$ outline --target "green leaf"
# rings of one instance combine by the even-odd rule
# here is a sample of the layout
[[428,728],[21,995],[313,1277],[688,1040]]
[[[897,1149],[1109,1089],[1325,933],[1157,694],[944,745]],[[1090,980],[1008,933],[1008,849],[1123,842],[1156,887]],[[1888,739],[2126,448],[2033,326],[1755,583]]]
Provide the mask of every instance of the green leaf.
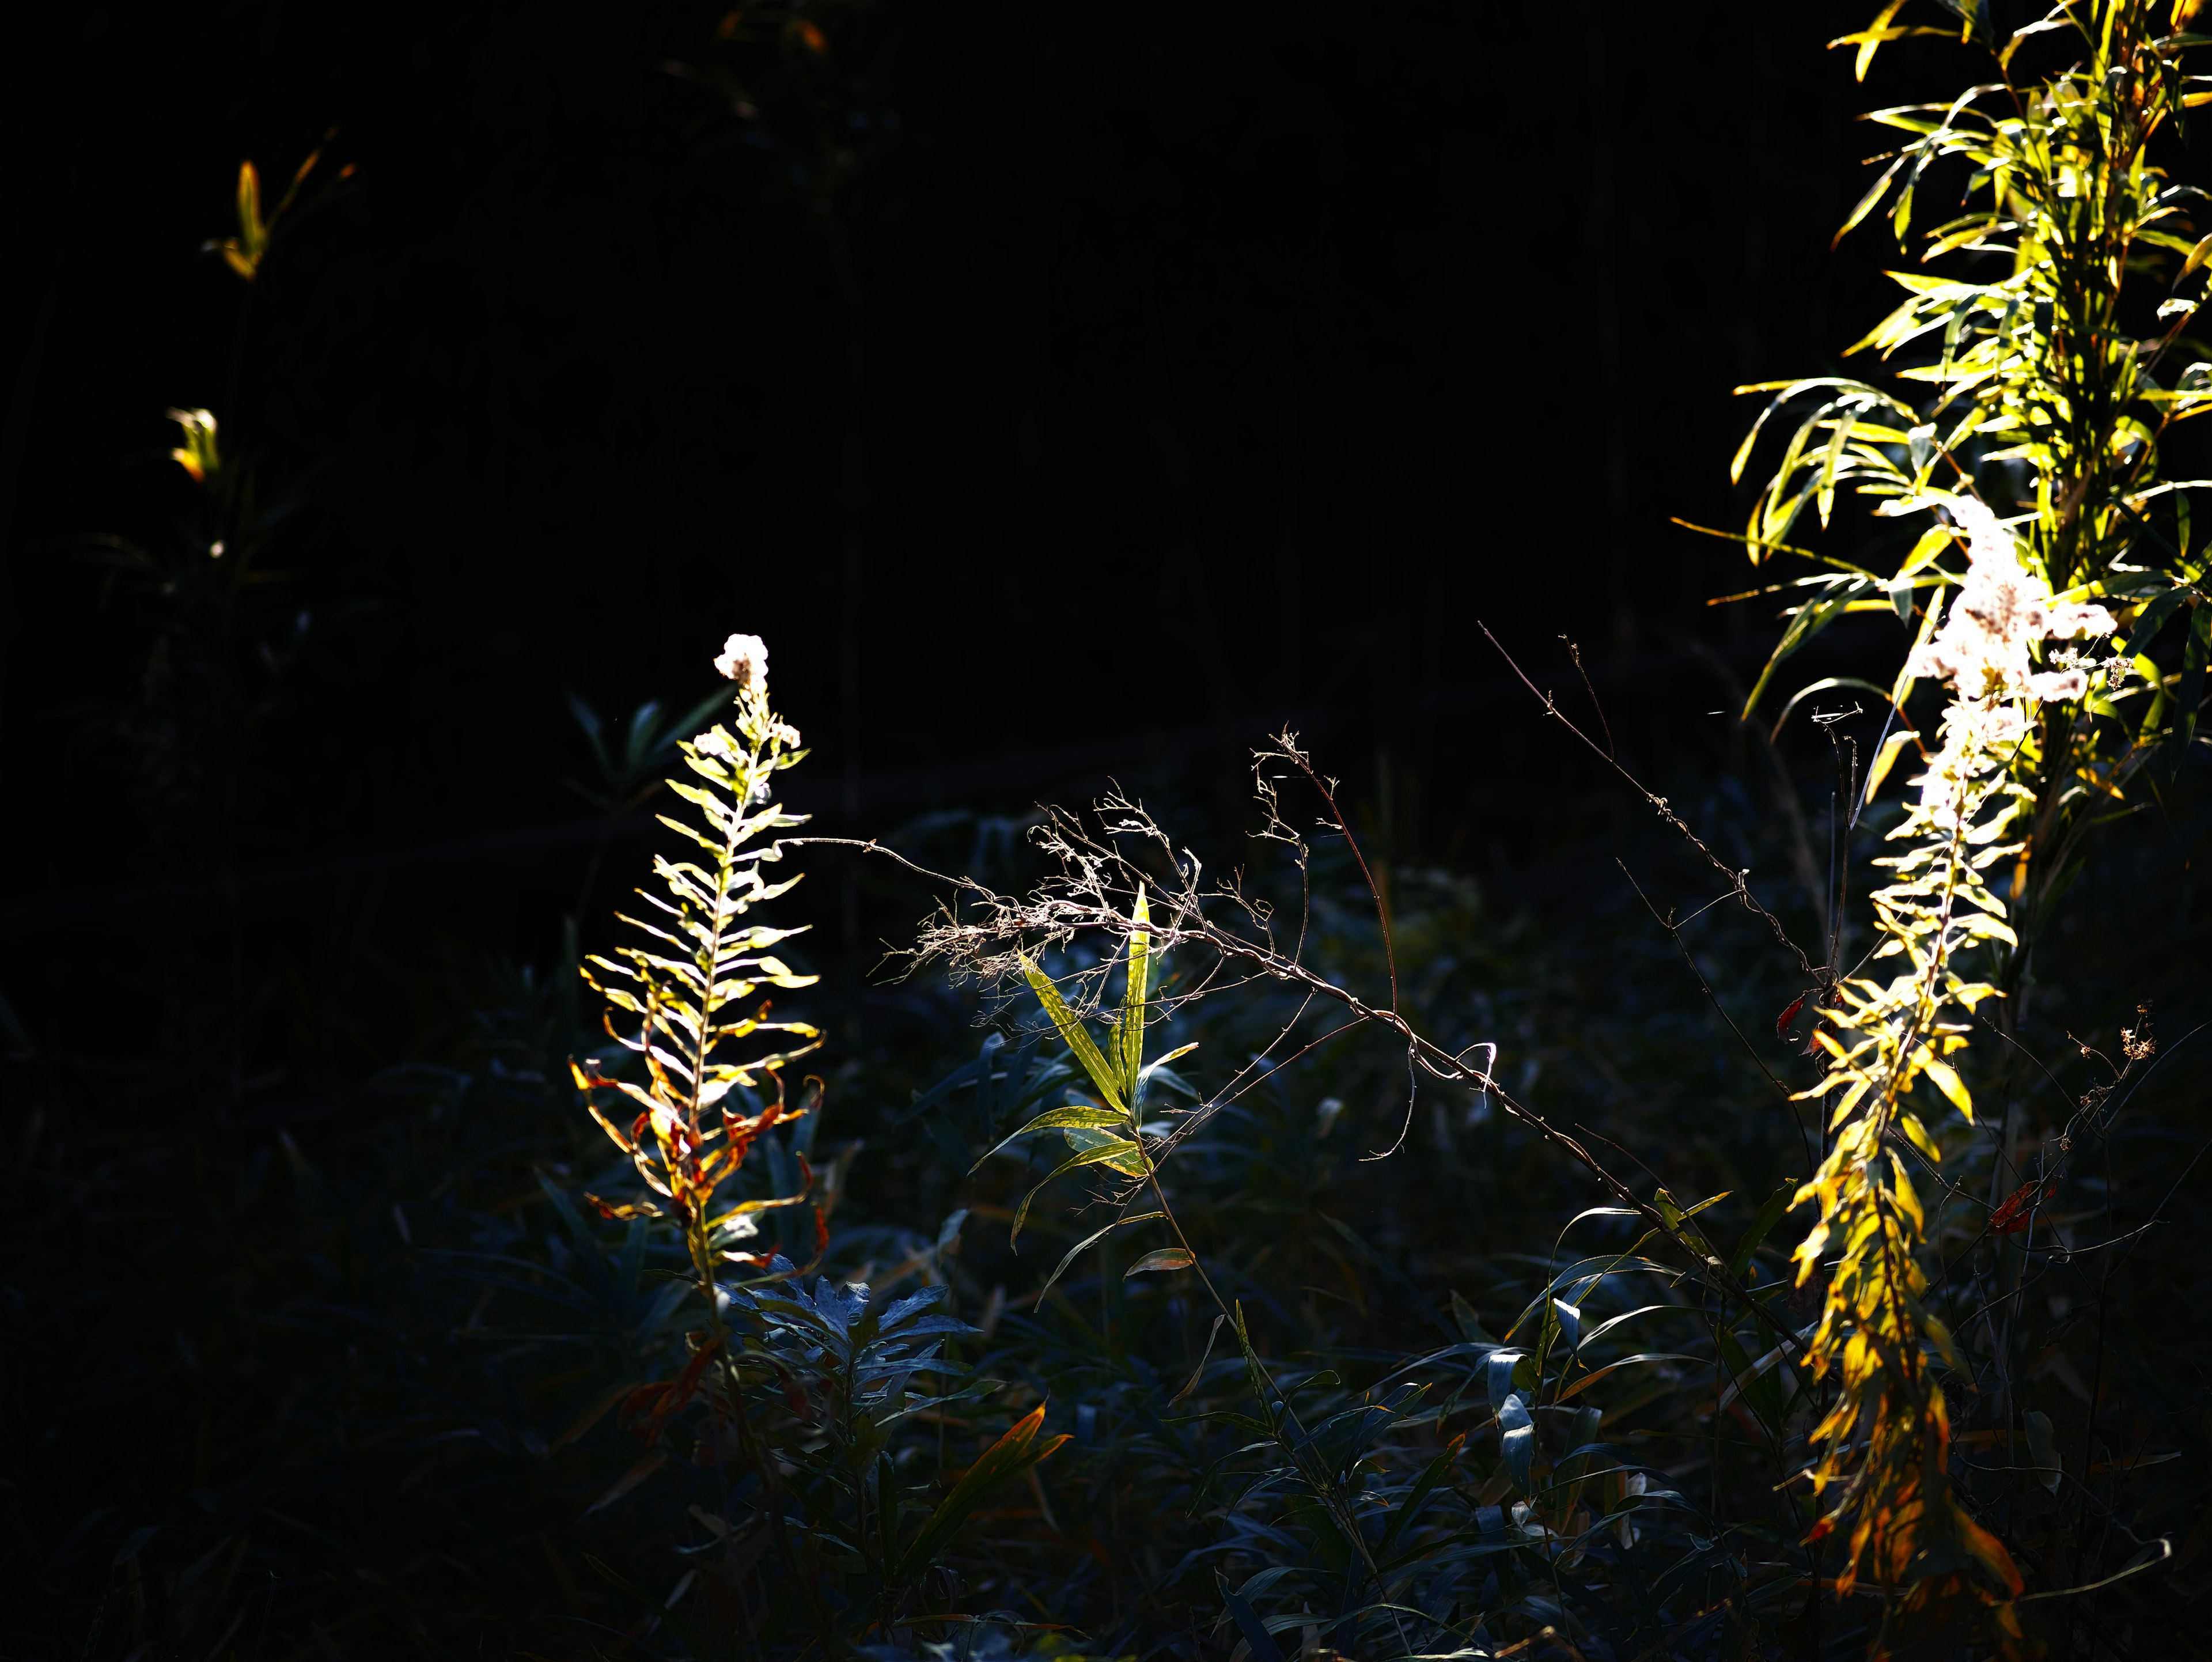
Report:
[[1247,1367],[1249,1381],[1267,1417],[1268,1435],[1279,1435],[1277,1406],[1279,1395],[1272,1379],[1251,1344],[1247,1321],[1239,1299],[1232,1304],[1232,1324]]
[[1393,1512],[1378,1544],[1377,1556],[1387,1555],[1395,1538],[1417,1513],[1430,1493],[1445,1478],[1467,1440],[1465,1433],[1455,1437],[1449,1446],[1429,1464],[1401,1505]]
[[1840,243],[1844,237],[1866,217],[1878,204],[1907,157],[1900,154],[1890,165],[1855,206],[1832,240],[1832,248]]
[[1164,1077],[1168,1088],[1195,1098],[1197,1092],[1172,1070],[1170,1064],[1200,1047],[1194,1042],[1182,1046],[1143,1065],[1139,1071],[1136,1091],[1133,1093],[1132,1101],[1141,1101],[1146,1085],[1157,1075]]
[[1821,526],[1825,529],[1828,526],[1833,502],[1837,474],[1854,425],[1854,417],[1847,413],[1838,413],[1835,418],[1835,425],[1824,454],[1819,475],[1816,507]]
[[1122,1008],[1115,1026],[1115,1061],[1123,1095],[1133,1116],[1139,1102],[1151,953],[1148,901],[1145,891],[1139,888],[1133,911],[1133,928],[1129,938],[1127,987]]
[[1838,617],[1850,600],[1873,590],[1873,584],[1863,577],[1839,578],[1824,597],[1799,607],[1747,697],[1742,714],[1747,720],[1760,698],[1779,665]]
[[693,1662],[704,1662],[710,1652],[706,1643],[665,1604],[635,1585],[593,1555],[585,1554],[585,1562],[602,1579],[638,1601],[659,1616]]
[[1732,1191],[1722,1191],[1696,1202],[1687,1208],[1681,1208],[1667,1190],[1661,1188],[1655,1192],[1655,1208],[1670,1228],[1678,1227],[1681,1222],[1695,1216],[1727,1198]]
[[2212,606],[2199,604],[2194,607],[2182,674],[2179,679],[2172,728],[2172,742],[2177,760],[2192,741],[2199,708],[2203,699],[2208,660],[2212,658]]
[[1533,1458],[1536,1450],[1534,1423],[1523,1397],[1518,1392],[1508,1396],[1495,1413],[1500,1433],[1501,1462],[1509,1471],[1519,1493],[1528,1494],[1533,1487]]
[[1036,1302],[1040,1307],[1046,1294],[1079,1255],[1117,1228],[1126,1226],[1159,1219],[1164,1216],[1164,1213],[1153,1211],[1118,1219],[1080,1242],[1065,1255],[1039,1292]]
[[1309,1495],[1293,1493],[1285,1496],[1285,1505],[1295,1520],[1312,1535],[1316,1550],[1332,1574],[1344,1577],[1353,1561],[1353,1550],[1337,1522],[1322,1502]]
[[898,1587],[908,1586],[937,1562],[958,1528],[990,1490],[1044,1460],[1070,1439],[1063,1434],[1036,1447],[1046,1408],[1042,1403],[986,1450],[921,1525],[900,1557],[891,1580]]
[[1066,1044],[1112,1108],[1127,1111],[1127,1104],[1115,1070],[1110,1067],[1082,1022],[1066,1003],[1052,981],[1025,953],[1019,957],[1024,975]]
[[1854,64],[1854,79],[1863,83],[1880,45],[1905,33],[1891,27],[1905,0],[1891,0],[1867,29],[1831,43],[1832,46],[1855,43],[1858,47]]
[[1089,1129],[1126,1130],[1128,1123],[1127,1115],[1087,1106],[1072,1105],[1049,1111],[1034,1118],[985,1154],[970,1169],[970,1175],[992,1157],[1031,1133],[1054,1129]]
[[1740,1281],[1747,1271],[1753,1254],[1786,1214],[1796,1184],[1786,1182],[1765,1202],[1729,1256],[1729,1269]]
[[1027,1213],[1036,1195],[1059,1177],[1080,1167],[1127,1158],[1133,1153],[1141,1158],[1141,1145],[1131,1140],[1115,1139],[1079,1152],[1063,1162],[1025,1195],[1018,1206],[1009,1239],[1017,1239]]
[[1863,800],[1869,806],[1898,758],[1907,746],[1915,744],[1917,739],[1917,730],[1908,727],[1891,733],[1885,740],[1869,765]]
[[1782,1379],[1773,1372],[1782,1355],[1778,1349],[1753,1362],[1733,1332],[1723,1328],[1717,1341],[1721,1357],[1732,1379],[1731,1388],[1722,1395],[1721,1406],[1724,1409],[1731,1398],[1738,1395],[1752,1408],[1770,1434],[1778,1433],[1788,1403]]
[[1226,1580],[1217,1575],[1217,1581],[1230,1614],[1245,1643],[1254,1662],[1285,1662],[1282,1655],[1266,1624],[1246,1599],[1228,1586]]
[[1455,1320],[1464,1338],[1469,1342],[1480,1343],[1493,1342],[1482,1327],[1475,1309],[1455,1290],[1450,1294],[1450,1303]]

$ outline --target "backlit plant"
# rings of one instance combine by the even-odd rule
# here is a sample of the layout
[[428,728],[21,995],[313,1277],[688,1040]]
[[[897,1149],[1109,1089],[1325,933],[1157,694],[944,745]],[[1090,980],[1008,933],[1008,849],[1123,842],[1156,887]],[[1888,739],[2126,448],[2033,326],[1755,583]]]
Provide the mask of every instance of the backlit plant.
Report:
[[[678,745],[695,782],[667,782],[704,822],[659,817],[699,848],[697,857],[653,860],[659,891],[640,890],[653,916],[624,918],[647,941],[588,959],[584,977],[609,1001],[606,1030],[635,1061],[624,1078],[592,1062],[570,1065],[590,1114],[629,1161],[647,1193],[625,1202],[586,1196],[607,1220],[671,1221],[682,1239],[705,1321],[684,1337],[689,1357],[677,1375],[626,1392],[615,1417],[646,1451],[599,1504],[609,1504],[670,1461],[676,1426],[694,1421],[693,1466],[749,1470],[748,1513],[734,1520],[694,1507],[712,1533],[705,1561],[715,1639],[732,1644],[811,1622],[816,1641],[835,1653],[896,1629],[963,1522],[989,1492],[1044,1459],[1067,1440],[1042,1435],[1042,1407],[1020,1418],[933,1501],[901,1478],[898,1439],[919,1415],[945,1416],[992,1389],[974,1380],[934,1393],[918,1382],[963,1372],[944,1356],[945,1342],[974,1330],[939,1311],[941,1282],[886,1303],[863,1284],[805,1280],[827,1249],[830,1194],[814,1205],[809,1263],[754,1245],[763,1213],[805,1204],[817,1185],[803,1149],[794,1191],[728,1202],[722,1195],[759,1141],[821,1111],[819,1081],[792,1105],[782,1073],[822,1043],[814,1026],[772,1017],[763,991],[813,985],[769,950],[804,931],[759,923],[749,915],[798,884],[763,872],[786,858],[776,833],[805,823],[773,801],[775,775],[805,758],[799,734],[775,714],[767,692],[767,649],[757,636],[732,635],[715,667],[737,684],[734,720]],[[628,1100],[627,1125],[602,1113],[594,1098],[606,1089]]]
[[[761,868],[782,860],[782,847],[761,835],[805,823],[769,801],[775,774],[804,758],[798,733],[775,716],[766,693],[766,651],[756,636],[733,636],[717,667],[737,683],[735,731],[720,725],[678,746],[696,785],[671,781],[670,788],[699,810],[705,829],[671,815],[660,819],[698,844],[704,859],[653,859],[663,892],[639,892],[659,920],[624,917],[648,942],[589,959],[585,978],[610,1001],[606,1030],[641,1062],[642,1081],[608,1077],[595,1062],[573,1068],[593,1117],[631,1160],[646,1186],[665,1202],[598,1203],[608,1217],[673,1215],[713,1321],[719,1328],[718,1265],[725,1261],[755,1265],[760,1256],[733,1245],[757,1233],[757,1213],[799,1198],[744,1202],[718,1213],[714,1198],[761,1135],[808,1111],[787,1103],[781,1069],[820,1044],[819,1031],[805,1023],[769,1020],[768,1002],[745,1008],[763,987],[789,989],[812,984],[767,950],[803,931],[745,921],[752,908],[789,892],[799,877],[772,883]],[[626,1096],[638,1111],[626,1128],[605,1117],[592,1097],[601,1087]],[[729,1111],[765,1081],[775,1084],[775,1100],[748,1113]],[[634,1025],[617,1027],[616,1011]],[[740,1060],[731,1050],[751,1045]]]
[[[1774,394],[1734,460],[1738,478],[1771,417],[1796,411],[1796,426],[1741,537],[1754,563],[1789,552],[1827,568],[1784,587],[1808,591],[1749,702],[1755,706],[1780,662],[1841,614],[1892,610],[1918,633],[1893,686],[1829,677],[1796,695],[1856,685],[1890,705],[1892,729],[1867,770],[1869,801],[1903,751],[1917,746],[1926,765],[1893,839],[1892,882],[1874,897],[1880,939],[1871,960],[1903,959],[1886,983],[1830,963],[1821,971],[1826,1075],[1804,1095],[1828,1104],[1825,1158],[1797,1201],[1817,1201],[1820,1216],[1796,1251],[1800,1285],[1828,1275],[1810,1368],[1836,1384],[1812,1481],[1831,1504],[1814,1533],[1845,1532],[1842,1592],[1863,1571],[1903,1598],[1892,1616],[1929,1624],[1967,1587],[1997,1603],[1997,1633],[2018,1640],[2014,1559],[1956,1501],[1939,1365],[1966,1372],[1947,1328],[1923,1305],[1927,1228],[1905,1154],[1938,1160],[1937,1142],[1910,1096],[1922,1079],[1971,1118],[1972,1100],[1954,1065],[1983,1000],[2018,1001],[2036,931],[2096,823],[2126,811],[2125,786],[2164,742],[2179,756],[2192,741],[2212,631],[2185,482],[2161,478],[2160,447],[2172,424],[2212,407],[2212,374],[2183,331],[2202,301],[2207,252],[2189,216],[2203,192],[2168,178],[2151,152],[2202,101],[2182,64],[2199,1],[2081,0],[2000,34],[1987,7],[1951,5],[1948,27],[1899,22],[1905,0],[1893,0],[1852,44],[1862,79],[1882,44],[1908,35],[1954,35],[1990,55],[1993,76],[1946,103],[1880,109],[1870,119],[1910,136],[1846,219],[1838,239],[1883,204],[1902,247],[1929,191],[1963,175],[1962,211],[1924,229],[1921,265],[1945,259],[1958,273],[1893,272],[1908,297],[1854,349],[1901,360],[1895,392],[1862,379],[1818,377],[1743,388]],[[1843,487],[1871,501],[1874,514],[1924,526],[1891,573],[1792,544],[1808,506],[1824,529]],[[1948,693],[1931,753],[1905,706],[1923,679]],[[2185,607],[2190,620],[2179,673],[2166,673],[2149,654],[2163,624]],[[2125,641],[2109,656],[2063,643],[2112,636],[2118,611]],[[2008,1030],[2019,1012],[1994,1003]]]

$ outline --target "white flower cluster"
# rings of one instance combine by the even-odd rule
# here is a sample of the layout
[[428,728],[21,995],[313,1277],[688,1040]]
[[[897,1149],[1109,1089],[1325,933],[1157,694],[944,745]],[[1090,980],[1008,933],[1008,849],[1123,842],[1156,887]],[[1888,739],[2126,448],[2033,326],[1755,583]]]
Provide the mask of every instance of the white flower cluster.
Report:
[[2047,702],[2080,698],[2087,691],[2087,675],[2079,664],[2051,672],[2034,672],[2030,649],[2048,640],[2107,635],[2115,627],[2112,617],[2103,606],[2052,602],[2049,585],[2021,565],[2012,537],[1983,502],[1964,499],[1953,511],[1969,537],[1969,573],[1938,632],[1913,654],[1909,673],[1948,681],[1966,699],[2022,698]]
[[2036,671],[2031,652],[2046,641],[2106,635],[2115,627],[2112,617],[2103,606],[2053,602],[2048,584],[2021,564],[2013,539],[1984,503],[1965,499],[1953,511],[1969,539],[1969,572],[1940,628],[1908,661],[1907,673],[1948,682],[1955,694],[1942,719],[1942,744],[1920,782],[1923,810],[1947,816],[1962,805],[1964,785],[1997,764],[1999,753],[2021,743],[2028,730],[2027,703],[2076,699],[2087,694],[2090,672],[2075,652],[2061,654],[2053,670]]
[[732,634],[727,637],[721,655],[715,660],[715,667],[722,675],[737,682],[739,688],[764,693],[769,652],[762,638],[753,634]]

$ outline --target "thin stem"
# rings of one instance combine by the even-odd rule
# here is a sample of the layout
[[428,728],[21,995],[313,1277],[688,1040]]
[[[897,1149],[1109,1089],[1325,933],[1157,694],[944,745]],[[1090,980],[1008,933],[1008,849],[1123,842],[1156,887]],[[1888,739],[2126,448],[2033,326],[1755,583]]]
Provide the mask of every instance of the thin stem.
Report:
[[1322,779],[1303,752],[1290,746],[1290,758],[1321,794],[1332,819],[1353,855],[1376,906],[1390,981],[1392,1013],[1398,1011],[1400,998],[1392,929],[1388,904],[1360,848],[1338,805],[1332,785]]

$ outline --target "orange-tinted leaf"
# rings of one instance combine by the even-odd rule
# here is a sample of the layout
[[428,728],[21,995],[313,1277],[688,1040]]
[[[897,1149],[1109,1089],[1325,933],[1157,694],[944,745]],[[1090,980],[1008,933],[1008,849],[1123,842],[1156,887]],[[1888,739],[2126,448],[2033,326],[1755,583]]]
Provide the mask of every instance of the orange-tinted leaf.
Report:
[[1149,1252],[1132,1264],[1125,1273],[1125,1279],[1142,1273],[1174,1270],[1188,1268],[1194,1263],[1194,1257],[1189,1251],[1181,1248],[1166,1248]]

